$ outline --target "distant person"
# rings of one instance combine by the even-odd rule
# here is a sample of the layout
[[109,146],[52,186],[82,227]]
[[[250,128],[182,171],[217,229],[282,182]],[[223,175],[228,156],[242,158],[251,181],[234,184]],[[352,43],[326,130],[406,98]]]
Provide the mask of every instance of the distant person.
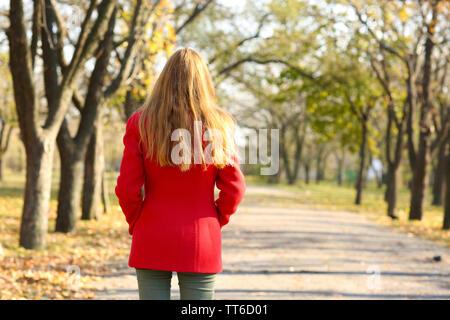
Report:
[[[229,222],[230,217],[236,210],[244,195],[245,183],[239,164],[234,138],[235,120],[231,115],[217,106],[213,84],[205,61],[194,49],[183,48],[176,51],[168,60],[155,84],[148,101],[128,120],[123,140],[125,148],[115,191],[129,227],[129,232],[132,238],[129,266],[136,268],[140,299],[170,299],[170,288],[172,272],[177,272],[181,299],[200,300],[214,299],[215,275],[222,271],[221,239],[221,228]],[[218,198],[214,199],[214,185],[220,190]],[[144,196],[141,189],[144,185]]]

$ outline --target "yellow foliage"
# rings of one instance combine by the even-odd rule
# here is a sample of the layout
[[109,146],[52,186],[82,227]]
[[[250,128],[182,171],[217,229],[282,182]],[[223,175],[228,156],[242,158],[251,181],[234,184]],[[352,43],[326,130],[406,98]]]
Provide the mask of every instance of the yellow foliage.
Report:
[[398,14],[400,19],[403,23],[407,21],[409,19],[410,15],[410,14],[407,9],[406,5],[403,5],[401,9]]
[[[47,247],[41,251],[27,250],[18,247],[18,227],[20,223],[22,200],[22,194],[5,196],[5,189],[0,188],[0,300],[37,299],[94,299],[96,289],[101,289],[100,275],[111,272],[108,262],[127,260],[129,251],[130,239],[123,214],[117,205],[113,205],[110,213],[102,216],[100,220],[84,221],[79,221],[78,229],[74,234],[68,235],[57,233],[47,233]],[[8,176],[1,186],[14,186],[18,188],[23,188],[23,180],[13,181]],[[55,221],[56,200],[51,201],[49,225],[54,225]],[[117,203],[114,197],[110,194],[113,204]],[[114,176],[109,182],[111,186],[115,180]]]

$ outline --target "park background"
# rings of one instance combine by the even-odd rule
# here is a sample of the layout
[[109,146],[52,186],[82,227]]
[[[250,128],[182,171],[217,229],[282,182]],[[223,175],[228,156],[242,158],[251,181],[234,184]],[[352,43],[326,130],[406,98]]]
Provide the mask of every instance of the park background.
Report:
[[[448,265],[443,254],[450,243],[450,176],[449,35],[449,5],[448,1],[296,0],[225,1],[215,0],[129,0],[78,1],[64,0],[0,1],[0,94],[0,299],[51,299],[96,298],[108,276],[118,272],[117,280],[122,282],[130,243],[125,220],[113,192],[123,150],[122,139],[127,119],[145,100],[166,59],[179,47],[189,46],[199,51],[208,62],[220,106],[231,112],[238,122],[240,134],[259,128],[279,129],[280,171],[274,176],[260,176],[261,165],[242,164],[249,190],[239,211],[224,232],[225,244],[248,242],[254,252],[276,251],[284,243],[298,258],[303,238],[293,238],[269,247],[264,242],[281,236],[284,228],[304,220],[283,216],[283,209],[289,208],[301,218],[303,213],[325,217],[321,231],[333,229],[333,217],[345,216],[345,221],[365,219],[409,238],[431,240],[438,246],[416,259],[445,265],[440,289],[446,292],[435,297],[449,297]],[[290,259],[287,251],[269,258],[275,269],[263,268],[267,275],[300,274],[301,263],[291,261],[281,268],[282,261]],[[285,225],[270,232],[271,220],[267,220],[253,238],[251,227],[266,216],[250,209],[256,205],[273,208]],[[333,294],[333,281],[329,282],[331,294],[311,294],[306,297],[369,297],[364,295]],[[305,297],[301,295],[273,295],[254,287],[251,294],[273,297]],[[245,278],[260,269],[255,266],[240,274]],[[246,229],[239,230],[239,214],[243,216]],[[336,232],[365,232],[349,227]],[[241,259],[250,266],[253,255]],[[273,286],[281,291],[284,279]],[[434,291],[432,285],[424,284],[429,290],[430,297]],[[399,246],[396,239],[386,245]],[[233,268],[226,265],[226,270],[233,275]],[[401,291],[392,297],[404,297]],[[249,147],[241,143],[244,152]]]

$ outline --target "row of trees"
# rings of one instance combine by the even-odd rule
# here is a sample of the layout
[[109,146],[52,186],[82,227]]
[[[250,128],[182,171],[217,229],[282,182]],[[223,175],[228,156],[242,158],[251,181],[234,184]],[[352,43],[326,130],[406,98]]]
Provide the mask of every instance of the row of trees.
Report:
[[[446,199],[444,228],[450,228],[450,206],[449,187],[443,195],[445,183],[449,176],[450,114],[448,82],[449,41],[448,37],[450,4],[445,1],[394,1],[348,0],[315,2],[293,1],[272,1],[259,13],[262,25],[251,39],[253,46],[241,47],[232,54],[233,66],[241,64],[241,68],[223,71],[253,96],[253,100],[237,102],[243,111],[238,114],[241,121],[251,127],[271,127],[280,129],[280,152],[284,174],[288,183],[295,184],[302,164],[308,177],[311,153],[317,155],[316,171],[321,172],[321,144],[330,144],[335,151],[338,166],[342,162],[341,149],[358,154],[355,204],[362,203],[364,182],[374,157],[382,161],[385,174],[387,213],[393,219],[397,218],[396,213],[399,171],[404,164],[409,166],[410,177],[408,185],[411,191],[409,217],[413,221],[423,217],[425,196],[429,186],[429,180],[433,181],[433,204],[439,205]],[[278,182],[279,176],[268,179]],[[432,161],[435,165],[432,173]]]
[[[3,128],[10,128],[18,125],[26,156],[26,180],[19,241],[21,246],[28,249],[43,249],[48,228],[48,217],[54,153],[57,148],[60,159],[60,172],[56,226],[55,232],[69,233],[75,231],[79,217],[88,220],[100,217],[100,206],[102,199],[106,210],[108,206],[106,185],[104,178],[103,123],[105,119],[114,119],[117,113],[125,123],[148,94],[155,76],[159,59],[169,56],[177,45],[190,45],[183,37],[194,39],[198,28],[202,28],[202,17],[206,15],[216,23],[229,22],[234,18],[230,7],[213,0],[179,0],[175,1],[159,0],[92,0],[88,1],[46,0],[11,0],[8,7],[0,7],[1,14],[0,24],[5,32],[7,45],[9,70],[11,75],[13,96],[15,113]],[[225,66],[229,72],[240,65],[226,66],[228,54],[234,49],[212,47],[209,61],[212,69],[223,75]],[[214,24],[209,31],[203,30],[198,34],[211,34],[220,30]],[[6,137],[1,141],[9,141],[10,134],[0,128],[1,132]],[[10,114],[1,110],[1,116]],[[227,31],[227,35],[233,35],[233,31]]]
[[[104,169],[102,127],[103,119],[118,110],[125,122],[146,96],[156,75],[155,66],[159,57],[169,55],[177,45],[192,46],[201,51],[208,60],[221,104],[228,107],[244,126],[256,128],[279,128],[282,171],[268,179],[276,183],[284,174],[290,184],[295,183],[302,168],[308,178],[315,154],[317,179],[324,175],[323,163],[330,150],[336,155],[340,178],[346,152],[357,154],[356,204],[363,202],[363,187],[372,158],[380,158],[386,170],[386,198],[389,216],[395,218],[398,173],[406,154],[411,170],[411,219],[421,219],[431,160],[436,154],[435,195],[442,194],[444,171],[449,162],[448,48],[448,2],[435,0],[389,1],[356,0],[324,1],[288,0],[247,1],[231,6],[219,1],[109,0],[71,1],[45,0],[11,1],[5,10],[7,18],[6,31],[17,121],[26,152],[26,182],[19,244],[26,248],[42,248],[45,244],[53,155],[57,147],[61,162],[56,231],[69,232],[75,230],[79,212],[84,220],[98,217]],[[445,227],[449,227],[450,205],[447,199]]]
[[[59,186],[57,215],[55,231],[67,233],[75,230],[81,204],[82,219],[92,219],[98,216],[103,177],[103,160],[102,117],[108,111],[107,104],[120,105],[122,100],[128,100],[123,112],[125,120],[135,111],[129,108],[131,95],[138,101],[141,87],[147,87],[153,71],[152,65],[161,53],[170,53],[174,47],[176,32],[180,32],[213,1],[195,2],[183,2],[176,9],[171,2],[146,0],[128,1],[113,0],[69,1],[45,0],[21,1],[11,0],[7,12],[9,23],[6,32],[9,48],[9,62],[20,134],[26,151],[26,180],[23,210],[20,231],[20,245],[26,248],[35,249],[44,247],[48,223],[48,213],[54,150],[58,148],[61,166]],[[179,11],[180,22],[174,31],[173,16],[175,9]],[[71,130],[69,123],[76,118],[76,130]]]

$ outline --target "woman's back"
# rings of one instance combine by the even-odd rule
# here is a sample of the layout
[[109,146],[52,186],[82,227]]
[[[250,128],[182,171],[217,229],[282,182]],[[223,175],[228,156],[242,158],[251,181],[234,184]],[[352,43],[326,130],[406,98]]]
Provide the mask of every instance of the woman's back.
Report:
[[[140,298],[170,298],[170,281],[173,271],[177,271],[180,287],[180,296],[189,299],[211,299],[215,273],[222,272],[221,239],[221,228],[229,222],[230,217],[236,210],[243,197],[245,186],[244,178],[240,170],[234,138],[235,119],[217,105],[213,85],[205,60],[193,49],[183,48],[175,52],[166,63],[153,88],[149,100],[128,120],[123,140],[125,148],[115,191],[129,227],[132,238],[129,266],[136,268]],[[220,190],[218,198],[214,196],[215,185]]]
[[[142,113],[138,111],[129,119],[124,139],[125,149],[116,188],[116,194],[130,226],[129,231],[133,236],[129,265],[136,268],[190,272],[216,273],[222,271],[221,248],[221,227],[228,223],[230,215],[235,212],[245,190],[244,178],[237,163],[220,169],[211,164],[204,168],[202,164],[193,165],[191,169],[183,171],[177,166],[160,166],[151,158],[144,158],[145,150],[141,145],[137,122]],[[214,188],[216,184],[220,191],[218,200],[214,200]],[[141,197],[143,185],[145,196]]]

